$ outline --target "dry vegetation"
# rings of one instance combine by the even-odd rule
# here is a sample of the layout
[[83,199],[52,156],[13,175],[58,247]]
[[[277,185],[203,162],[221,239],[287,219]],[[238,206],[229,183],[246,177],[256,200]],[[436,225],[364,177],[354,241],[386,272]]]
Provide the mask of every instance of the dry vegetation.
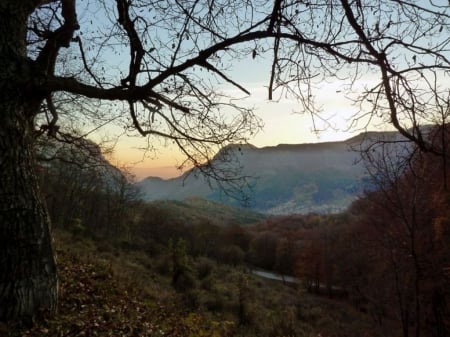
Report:
[[[191,216],[170,216],[171,208],[140,202],[130,186],[124,185],[130,193],[119,194],[93,172],[71,170],[66,166],[53,166],[41,171],[47,184],[44,191],[54,223],[60,279],[60,297],[58,314],[52,317],[43,312],[29,329],[14,323],[0,326],[0,333],[9,337],[28,336],[288,336],[420,336],[445,336],[450,329],[448,305],[450,294],[450,257],[447,243],[450,236],[448,174],[445,158],[439,161],[432,154],[417,153],[405,167],[387,166],[389,158],[384,157],[373,178],[376,189],[354,203],[346,213],[331,215],[308,214],[267,219],[257,224],[241,226],[237,223],[220,226],[208,219],[203,206],[199,217],[196,208],[183,208],[183,213],[192,212]],[[303,281],[295,287],[257,277],[250,272],[249,266],[295,276]],[[54,199],[56,191],[65,191]],[[387,170],[393,167],[399,171]]]
[[36,318],[32,329],[17,324],[1,325],[0,330],[2,336],[156,336],[317,336],[319,332],[323,336],[376,336],[370,318],[344,303],[310,295],[302,290],[286,286],[281,283],[258,278],[237,268],[218,264],[212,260],[203,257],[188,259],[192,282],[176,291],[171,284],[171,268],[168,255],[162,253],[152,257],[140,251],[130,251],[113,247],[101,242],[60,230],[55,233],[60,279],[60,302],[57,315],[53,318],[44,313]]

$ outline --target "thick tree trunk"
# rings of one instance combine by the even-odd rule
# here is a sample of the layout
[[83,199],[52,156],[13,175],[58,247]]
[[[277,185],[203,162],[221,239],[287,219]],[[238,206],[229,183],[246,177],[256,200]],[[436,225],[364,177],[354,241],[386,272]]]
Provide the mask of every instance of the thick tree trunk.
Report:
[[51,243],[50,224],[46,209],[40,198],[33,152],[33,121],[41,101],[37,94],[26,92],[24,85],[27,78],[32,79],[25,53],[25,43],[26,21],[31,9],[27,1],[0,1],[0,173],[0,321],[20,318],[29,320],[41,309],[55,310],[57,301],[57,278],[55,261]]
[[37,309],[55,309],[57,298],[57,284],[56,269],[49,228],[49,220],[45,207],[40,199],[33,155],[31,127],[26,119],[21,116],[25,110],[22,104],[3,98],[0,102],[0,201],[0,320],[12,319],[20,317],[28,318],[33,316]]

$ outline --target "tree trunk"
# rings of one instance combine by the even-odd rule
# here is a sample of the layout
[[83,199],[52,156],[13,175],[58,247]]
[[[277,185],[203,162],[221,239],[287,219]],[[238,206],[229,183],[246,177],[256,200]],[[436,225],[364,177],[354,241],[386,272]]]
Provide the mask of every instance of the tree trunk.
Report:
[[22,317],[32,317],[36,310],[43,308],[54,310],[56,306],[57,294],[57,281],[55,260],[51,244],[51,239],[48,215],[39,195],[38,182],[35,172],[35,164],[33,159],[32,136],[28,121],[20,116],[26,109],[15,101],[2,99],[0,103],[0,151],[1,155],[0,164],[0,320],[4,320]]
[[0,176],[0,321],[20,318],[28,322],[41,309],[55,310],[57,301],[57,281],[56,266],[51,241],[49,217],[40,196],[33,149],[34,135],[34,119],[39,108],[41,100],[38,94],[25,90],[26,84],[31,87],[32,75],[30,64],[26,57],[25,39],[27,17],[33,8],[29,1],[5,1],[0,3]]

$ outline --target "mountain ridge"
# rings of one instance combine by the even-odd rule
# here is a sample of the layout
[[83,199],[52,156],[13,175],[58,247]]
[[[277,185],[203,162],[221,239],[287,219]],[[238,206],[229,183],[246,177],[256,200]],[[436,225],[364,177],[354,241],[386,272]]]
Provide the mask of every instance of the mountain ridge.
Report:
[[[220,167],[220,158],[226,158],[230,161],[224,165],[235,164],[243,176],[249,177],[249,183],[243,192],[248,193],[249,207],[256,211],[271,214],[283,214],[317,212],[322,213],[332,213],[344,210],[364,189],[367,178],[364,167],[361,162],[357,148],[363,148],[368,142],[401,140],[399,133],[389,131],[363,133],[342,141],[296,144],[283,144],[259,148],[250,144],[233,144],[223,148],[212,160]],[[216,183],[206,181],[195,167],[177,178],[163,179],[149,177],[138,183],[143,193],[144,200],[182,200],[189,197],[199,197],[235,206],[239,204],[220,189]]]

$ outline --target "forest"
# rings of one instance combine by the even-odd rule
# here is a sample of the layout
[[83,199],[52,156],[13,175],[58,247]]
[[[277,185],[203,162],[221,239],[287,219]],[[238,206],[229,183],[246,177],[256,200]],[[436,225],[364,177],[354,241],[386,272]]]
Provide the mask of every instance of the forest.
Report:
[[[389,152],[389,144],[378,144],[384,151],[368,152],[366,159],[368,170],[371,174],[372,188],[351,205],[347,211],[337,214],[317,214],[278,216],[269,217],[215,203],[208,210],[201,199],[188,202],[142,202],[136,187],[127,180],[126,175],[103,160],[92,162],[85,160],[84,166],[74,165],[73,153],[69,153],[67,160],[43,164],[40,169],[45,198],[52,217],[60,255],[67,259],[86,259],[92,274],[107,273],[107,280],[100,280],[96,286],[104,292],[111,287],[109,280],[126,283],[127,291],[139,292],[140,299],[164,304],[169,316],[183,317],[184,326],[180,325],[168,335],[221,336],[360,336],[447,336],[450,328],[450,314],[448,306],[450,295],[449,211],[448,170],[445,158],[413,151],[401,160],[399,153]],[[38,336],[44,327],[49,335],[84,334],[105,329],[123,329],[125,324],[131,324],[133,329],[143,329],[143,323],[137,320],[139,314],[124,310],[114,323],[86,322],[75,328],[67,320],[75,314],[42,322],[24,335]],[[296,284],[262,279],[252,274],[252,270],[269,271],[277,275],[293,276],[299,280]],[[70,302],[65,289],[75,287],[79,279],[72,274],[65,282],[62,290],[61,307]],[[429,136],[437,142],[448,138],[449,128],[434,127]],[[102,317],[118,309],[105,306],[95,308],[95,315]],[[77,301],[74,305],[82,309],[86,300],[81,293]],[[146,322],[153,325],[157,320],[153,308]],[[71,261],[62,260],[61,269],[74,268]],[[115,281],[123,273],[130,273],[130,279]],[[101,293],[98,299],[99,303],[112,295]],[[142,330],[138,336],[156,335]],[[180,307],[169,306],[170,301],[178,302]],[[97,279],[88,275],[88,283]],[[122,335],[133,336],[131,330]]]

